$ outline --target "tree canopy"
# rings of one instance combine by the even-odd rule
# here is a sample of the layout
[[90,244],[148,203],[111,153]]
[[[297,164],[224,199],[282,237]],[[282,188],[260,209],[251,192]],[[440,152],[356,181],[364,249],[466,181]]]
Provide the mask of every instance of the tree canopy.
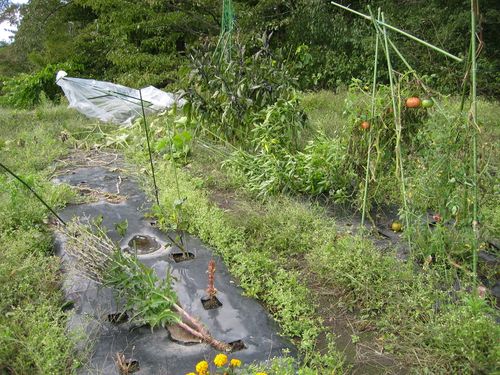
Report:
[[[0,0],[1,17],[11,17],[17,9],[21,18],[13,45],[0,47],[0,74],[8,75],[39,70],[49,64],[70,63],[81,76],[111,80],[131,86],[150,84],[162,87],[176,82],[178,69],[187,63],[189,51],[207,39],[216,38],[220,31],[222,0],[151,0],[140,2],[129,0],[32,0],[23,5],[13,6],[9,0]],[[248,43],[248,48],[252,49],[252,40],[266,32],[270,37],[270,48],[294,64],[303,89],[334,88],[341,84],[347,84],[352,77],[370,77],[374,44],[372,25],[367,21],[321,0],[235,0],[236,26],[235,37]],[[469,26],[470,4],[468,0],[437,1],[378,0],[364,1],[349,1],[350,8],[365,12],[367,3],[374,9],[380,6],[389,22],[457,55],[466,58],[469,45]],[[497,73],[500,68],[500,5],[497,0],[481,0],[480,36],[483,47],[479,63],[480,86],[483,94],[500,96],[500,80]],[[460,86],[464,71],[464,65],[437,54],[401,36],[393,35],[394,40],[413,66],[428,77],[439,89],[452,92]]]

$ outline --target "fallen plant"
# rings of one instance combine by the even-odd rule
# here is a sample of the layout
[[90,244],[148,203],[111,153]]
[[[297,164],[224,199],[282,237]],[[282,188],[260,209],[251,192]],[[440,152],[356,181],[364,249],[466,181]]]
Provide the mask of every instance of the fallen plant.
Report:
[[117,292],[119,297],[125,301],[125,309],[132,312],[130,320],[136,320],[148,324],[153,328],[157,326],[165,326],[175,324],[192,335],[221,351],[228,352],[232,349],[229,344],[216,340],[205,327],[178,304],[178,298],[172,287],[171,278],[168,271],[164,279],[160,279],[152,269],[139,262],[135,256],[122,252],[118,246],[109,238],[103,228],[92,223],[88,225],[82,223],[77,219],[63,230],[68,239],[65,249],[68,254],[75,258],[74,267],[86,277],[106,287],[113,287]]

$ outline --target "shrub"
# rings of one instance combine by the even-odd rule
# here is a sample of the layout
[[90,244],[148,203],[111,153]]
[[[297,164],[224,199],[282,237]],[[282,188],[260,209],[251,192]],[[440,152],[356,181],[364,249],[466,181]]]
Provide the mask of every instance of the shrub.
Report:
[[2,90],[5,95],[3,101],[16,108],[30,108],[40,103],[44,97],[54,102],[58,101],[61,95],[61,91],[55,82],[56,74],[58,70],[74,70],[72,65],[68,64],[58,64],[54,65],[50,64],[41,70],[35,73],[30,74],[22,73],[4,81]]
[[261,40],[255,49],[248,48],[237,40],[233,45],[233,58],[229,60],[224,59],[213,53],[215,46],[211,43],[207,43],[198,50],[193,51],[191,68],[183,71],[184,85],[194,112],[200,119],[203,125],[208,128],[218,136],[231,141],[245,141],[252,130],[255,121],[254,114],[259,112],[281,100],[284,103],[295,99],[296,78],[291,77],[285,66],[280,60],[279,56],[274,56],[266,45],[265,40]]

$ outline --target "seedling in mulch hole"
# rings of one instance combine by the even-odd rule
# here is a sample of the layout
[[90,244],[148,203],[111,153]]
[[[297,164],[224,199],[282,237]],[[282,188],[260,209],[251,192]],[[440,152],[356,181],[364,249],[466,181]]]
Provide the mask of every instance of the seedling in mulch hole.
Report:
[[115,228],[118,233],[121,237],[124,237],[127,231],[128,227],[128,221],[127,219],[123,219],[125,220],[119,222],[115,224]]
[[139,363],[137,360],[133,359],[127,359],[124,354],[125,353],[118,352],[115,357],[115,363],[118,369],[120,375],[127,375],[136,372],[140,370]]
[[186,243],[184,240],[184,232],[186,224],[182,217],[182,208],[187,198],[181,198],[177,199],[173,202],[173,212],[171,216],[171,220],[173,229],[177,231],[177,235],[174,240],[171,236],[167,236],[173,244],[181,250],[181,254],[177,253],[173,253],[172,255],[175,261],[178,262],[193,259],[195,254],[188,252]]
[[201,300],[203,307],[207,310],[213,309],[223,306],[216,296],[217,290],[214,285],[215,273],[216,267],[215,262],[212,258],[208,264],[208,286],[206,290],[208,296],[204,296]]

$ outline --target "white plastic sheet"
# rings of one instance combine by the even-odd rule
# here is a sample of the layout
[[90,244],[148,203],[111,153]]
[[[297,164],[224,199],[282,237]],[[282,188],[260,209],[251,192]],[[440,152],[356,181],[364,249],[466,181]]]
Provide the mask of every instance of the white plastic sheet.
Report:
[[162,91],[152,86],[147,87],[139,90],[112,83],[88,79],[84,79],[67,77],[67,73],[63,71],[58,71],[56,78],[56,82],[62,89],[69,102],[69,107],[74,108],[88,117],[96,118],[104,122],[111,122],[123,125],[130,125],[135,118],[142,115],[141,100],[141,93],[144,106],[145,113],[150,114],[170,108],[176,103],[180,107],[185,104],[185,100],[176,98],[176,95]]

